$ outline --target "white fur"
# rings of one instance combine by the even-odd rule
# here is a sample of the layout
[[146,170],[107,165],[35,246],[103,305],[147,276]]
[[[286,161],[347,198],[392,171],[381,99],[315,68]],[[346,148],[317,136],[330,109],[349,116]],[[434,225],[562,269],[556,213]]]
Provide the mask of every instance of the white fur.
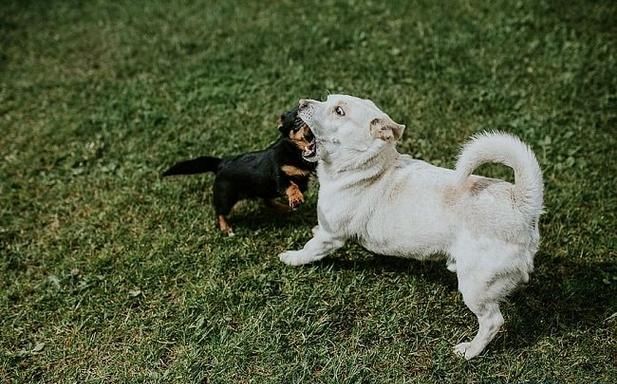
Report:
[[[445,258],[448,269],[457,273],[459,289],[467,306],[478,317],[479,331],[472,341],[456,345],[455,351],[468,359],[479,355],[495,335],[504,322],[498,303],[520,283],[528,281],[539,240],[538,219],[542,210],[542,175],[536,159],[531,150],[516,137],[499,133],[486,133],[475,137],[463,148],[455,170],[441,168],[396,152],[395,145],[405,127],[396,123],[370,101],[343,95],[332,95],[324,102],[301,100],[300,116],[311,128],[317,138],[319,162],[318,175],[320,186],[318,204],[318,226],[313,229],[313,237],[301,250],[284,252],[278,257],[288,265],[302,265],[321,259],[343,246],[346,240],[355,239],[367,249],[379,254],[421,259]],[[470,175],[475,168],[484,162],[498,162],[514,168],[516,184]],[[337,105],[344,110],[344,117],[335,113]]]

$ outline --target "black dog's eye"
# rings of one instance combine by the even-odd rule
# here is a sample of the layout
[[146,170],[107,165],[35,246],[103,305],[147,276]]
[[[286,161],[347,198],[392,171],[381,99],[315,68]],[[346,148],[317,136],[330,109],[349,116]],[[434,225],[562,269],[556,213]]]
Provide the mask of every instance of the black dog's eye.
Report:
[[302,127],[303,123],[303,122],[300,117],[296,117],[294,120],[294,124],[292,129],[295,133],[296,132]]
[[335,106],[334,112],[339,116],[345,116],[345,113],[343,109],[341,108],[343,107],[338,106],[336,108]]

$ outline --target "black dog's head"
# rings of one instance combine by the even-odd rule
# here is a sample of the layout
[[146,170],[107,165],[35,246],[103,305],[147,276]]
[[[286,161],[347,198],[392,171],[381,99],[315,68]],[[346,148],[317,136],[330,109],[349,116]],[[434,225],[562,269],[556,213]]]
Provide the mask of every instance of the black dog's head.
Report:
[[280,116],[278,128],[284,138],[290,140],[302,153],[302,157],[307,161],[312,162],[316,154],[315,138],[312,132],[306,123],[305,124],[298,115],[298,107],[286,112]]

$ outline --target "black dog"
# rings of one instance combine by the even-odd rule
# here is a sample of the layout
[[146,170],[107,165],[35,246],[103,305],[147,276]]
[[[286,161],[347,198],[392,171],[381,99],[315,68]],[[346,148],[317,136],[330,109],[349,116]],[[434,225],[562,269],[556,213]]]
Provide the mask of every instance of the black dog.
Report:
[[[304,200],[303,192],[308,188],[309,177],[315,170],[317,164],[314,160],[316,153],[315,138],[306,124],[298,117],[297,108],[282,115],[280,119],[279,129],[281,136],[277,141],[264,150],[243,154],[235,157],[221,158],[205,156],[177,163],[163,173],[163,176],[209,172],[214,172],[216,176],[213,189],[213,199],[217,225],[224,234],[233,235],[233,230],[226,217],[239,200],[250,198],[263,198],[268,205],[276,208],[288,210],[297,208]],[[275,201],[275,197],[287,196],[289,208]]]

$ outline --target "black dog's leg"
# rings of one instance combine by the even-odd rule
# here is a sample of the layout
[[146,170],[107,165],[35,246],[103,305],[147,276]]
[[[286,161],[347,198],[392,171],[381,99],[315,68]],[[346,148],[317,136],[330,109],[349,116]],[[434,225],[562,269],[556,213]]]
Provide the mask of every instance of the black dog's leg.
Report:
[[279,192],[287,197],[289,207],[293,210],[297,208],[304,202],[304,198],[302,190],[300,186],[295,182],[290,179],[286,173],[285,176],[281,175],[277,178],[277,188]]
[[236,191],[231,184],[223,180],[216,179],[214,185],[213,200],[216,216],[217,225],[222,232],[229,236],[234,236],[233,230],[226,217],[230,212],[233,207],[238,200],[238,196]]
[[291,208],[287,205],[284,204],[280,202],[275,199],[264,199],[265,204],[270,208],[276,212],[282,214],[290,213],[291,212]]

